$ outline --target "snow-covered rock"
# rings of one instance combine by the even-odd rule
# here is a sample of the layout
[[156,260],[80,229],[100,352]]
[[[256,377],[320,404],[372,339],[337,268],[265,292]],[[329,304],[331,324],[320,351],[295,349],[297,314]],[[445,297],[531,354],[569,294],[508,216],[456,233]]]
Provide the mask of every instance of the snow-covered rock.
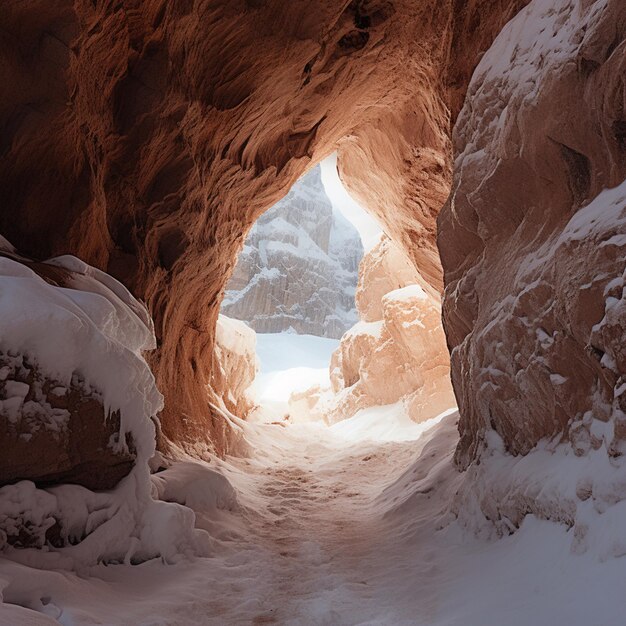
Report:
[[589,413],[596,419],[615,420],[614,440],[608,443],[611,455],[626,449],[622,393],[626,361],[624,357],[626,310],[621,306],[626,256],[626,119],[623,94],[626,39],[626,13],[623,0],[555,0],[551,2],[532,2],[507,24],[478,65],[453,133],[456,153],[453,190],[439,217],[439,245],[447,278],[442,310],[451,354],[451,372],[459,404],[461,441],[455,458],[462,468],[479,459],[494,429],[509,453],[526,455],[544,438],[575,436],[582,451],[592,439],[578,428]]
[[296,333],[338,338],[357,320],[354,297],[359,262],[363,253],[361,242],[357,231],[340,213],[334,211],[322,185],[320,169],[318,165],[293,186],[288,195],[260,217],[249,233],[224,297],[222,312],[230,317],[247,321],[257,332],[272,333],[293,329]]
[[343,335],[330,363],[330,387],[316,385],[293,394],[289,402],[290,414],[299,421],[306,419],[323,419],[330,423],[352,418],[357,412],[371,407],[384,406],[402,402],[409,418],[416,422],[423,422],[456,405],[449,374],[449,357],[441,321],[441,308],[438,294],[426,282],[397,245],[384,235],[377,245],[365,255],[360,266],[356,302],[361,320]]
[[390,292],[382,298],[382,319],[376,322],[361,322],[345,334],[331,361],[331,381],[335,397],[327,418],[332,422],[351,417],[359,410],[374,406],[387,405],[403,401],[409,417],[418,423],[427,420],[456,405],[449,375],[449,358],[440,319],[441,313],[439,301],[427,293],[417,283]]
[[148,463],[155,451],[155,422],[163,402],[143,353],[156,345],[151,319],[145,308],[118,281],[73,257],[58,257],[43,263],[29,261],[0,241],[0,445],[0,541],[0,549],[11,558],[21,558],[19,548],[48,548],[34,558],[39,566],[74,567],[104,561],[134,561],[157,557],[172,561],[181,554],[204,552],[204,536],[195,532],[193,512],[178,505],[152,500]]

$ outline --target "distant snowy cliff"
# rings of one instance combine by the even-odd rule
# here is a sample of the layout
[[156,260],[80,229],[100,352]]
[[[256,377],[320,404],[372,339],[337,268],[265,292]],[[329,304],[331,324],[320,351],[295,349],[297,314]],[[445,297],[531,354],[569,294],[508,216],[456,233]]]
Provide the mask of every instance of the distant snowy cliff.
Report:
[[322,184],[320,167],[318,165],[294,185],[289,194],[263,215],[250,231],[225,294],[221,312],[227,316],[246,321],[258,332],[279,332],[292,330],[298,333],[338,338],[358,320],[354,299],[359,263],[364,251],[357,231],[342,215],[334,211]]

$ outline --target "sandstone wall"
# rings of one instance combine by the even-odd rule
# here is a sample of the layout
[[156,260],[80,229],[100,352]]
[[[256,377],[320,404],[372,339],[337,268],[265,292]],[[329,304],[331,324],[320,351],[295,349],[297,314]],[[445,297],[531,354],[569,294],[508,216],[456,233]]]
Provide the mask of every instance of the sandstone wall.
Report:
[[68,251],[121,279],[148,306],[154,318],[158,348],[151,361],[166,402],[162,417],[165,436],[184,444],[203,438],[223,452],[228,448],[227,428],[215,407],[221,390],[211,390],[214,337],[221,294],[247,231],[258,216],[274,203],[308,167],[338,148],[344,180],[416,262],[431,285],[442,286],[435,244],[435,217],[447,193],[450,177],[449,132],[474,66],[502,26],[526,1],[355,0],[347,4],[328,0],[267,1],[148,1],[28,0],[1,4],[0,159],[0,230],[24,253],[39,259]]
[[245,418],[253,406],[254,400],[247,392],[254,381],[257,369],[256,338],[255,332],[244,323],[220,314],[217,322],[215,342],[215,352],[216,362],[212,369],[214,379],[212,383],[213,388],[221,391],[221,398],[224,408],[239,417]]
[[[360,409],[404,401],[409,415],[416,422],[424,421],[456,405],[450,381],[449,357],[441,322],[441,309],[438,295],[425,281],[398,247],[385,236],[380,243],[365,256],[361,264],[357,300],[361,321],[345,334],[331,361],[331,381],[333,394],[330,399],[321,397],[320,402],[325,403],[329,422],[337,421],[351,417]],[[315,404],[311,396],[309,404]]]
[[623,358],[626,322],[623,290],[626,261],[626,197],[623,184],[626,173],[626,13],[623,1],[591,2],[560,0],[550,4],[532,3],[507,25],[477,68],[454,133],[456,155],[452,193],[439,218],[439,243],[445,274],[444,321],[452,358],[452,375],[461,413],[461,440],[456,457],[462,467],[479,457],[490,432],[495,430],[510,453],[525,454],[542,438],[569,439],[580,454],[603,443],[594,433],[594,420],[615,421],[614,434],[605,443],[610,454],[621,454],[625,435],[623,382],[626,365]]

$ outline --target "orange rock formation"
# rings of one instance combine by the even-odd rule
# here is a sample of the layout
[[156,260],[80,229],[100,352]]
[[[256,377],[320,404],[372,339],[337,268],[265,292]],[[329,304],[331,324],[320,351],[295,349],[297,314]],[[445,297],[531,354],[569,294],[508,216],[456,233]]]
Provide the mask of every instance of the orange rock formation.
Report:
[[331,422],[353,416],[358,410],[372,406],[391,404],[401,400],[405,401],[409,416],[416,422],[424,421],[456,405],[450,381],[449,357],[441,322],[441,309],[438,295],[423,279],[396,245],[385,237],[362,260],[356,299],[361,321],[344,335],[331,363],[331,380],[334,397],[328,404],[328,417]]
[[[505,23],[526,1],[518,0],[453,2],[436,0],[272,1],[190,1],[102,2],[29,0],[0,6],[2,60],[0,87],[0,232],[32,258],[70,252],[117,277],[146,302],[154,318],[159,347],[151,362],[166,403],[161,419],[165,436],[182,444],[204,439],[223,452],[229,448],[228,431],[217,407],[224,390],[213,390],[213,347],[220,298],[246,231],[260,214],[274,203],[306,169],[338,147],[343,178],[354,194],[377,215],[394,241],[403,247],[430,285],[441,288],[441,272],[435,245],[436,216],[448,192],[450,177],[450,131],[475,65]],[[455,344],[460,331],[449,320],[449,331]]]

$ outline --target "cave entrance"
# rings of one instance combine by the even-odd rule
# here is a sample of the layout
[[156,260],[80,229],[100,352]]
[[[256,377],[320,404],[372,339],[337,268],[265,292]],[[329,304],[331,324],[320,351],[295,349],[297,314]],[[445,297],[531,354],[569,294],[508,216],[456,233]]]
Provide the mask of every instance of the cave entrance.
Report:
[[290,395],[312,387],[330,389],[329,366],[333,352],[338,349],[341,337],[359,321],[355,300],[359,266],[365,250],[371,248],[381,231],[378,225],[345,191],[337,173],[336,156],[332,155],[300,178],[285,196],[259,218],[248,234],[225,292],[219,325],[229,324],[231,331],[249,334],[230,320],[242,321],[256,333],[257,373],[255,382],[247,392],[255,409],[246,417],[272,421],[293,419],[289,404]]
[[[381,420],[393,429],[399,421],[410,426],[430,419],[455,405],[449,377],[449,359],[441,322],[439,298],[399,247],[383,234],[381,227],[345,190],[337,172],[336,155],[332,155],[297,181],[286,196],[259,218],[247,236],[223,299],[217,337],[230,345],[229,358],[233,362],[232,350],[242,352],[239,362],[255,360],[252,345],[256,345],[257,377],[239,366],[229,376],[247,377],[231,387],[246,397],[237,406],[249,421],[299,423],[315,421],[330,425],[356,418],[371,430],[380,430]],[[240,337],[239,346],[225,337]],[[382,420],[381,407],[396,407],[382,412],[387,416]]]

